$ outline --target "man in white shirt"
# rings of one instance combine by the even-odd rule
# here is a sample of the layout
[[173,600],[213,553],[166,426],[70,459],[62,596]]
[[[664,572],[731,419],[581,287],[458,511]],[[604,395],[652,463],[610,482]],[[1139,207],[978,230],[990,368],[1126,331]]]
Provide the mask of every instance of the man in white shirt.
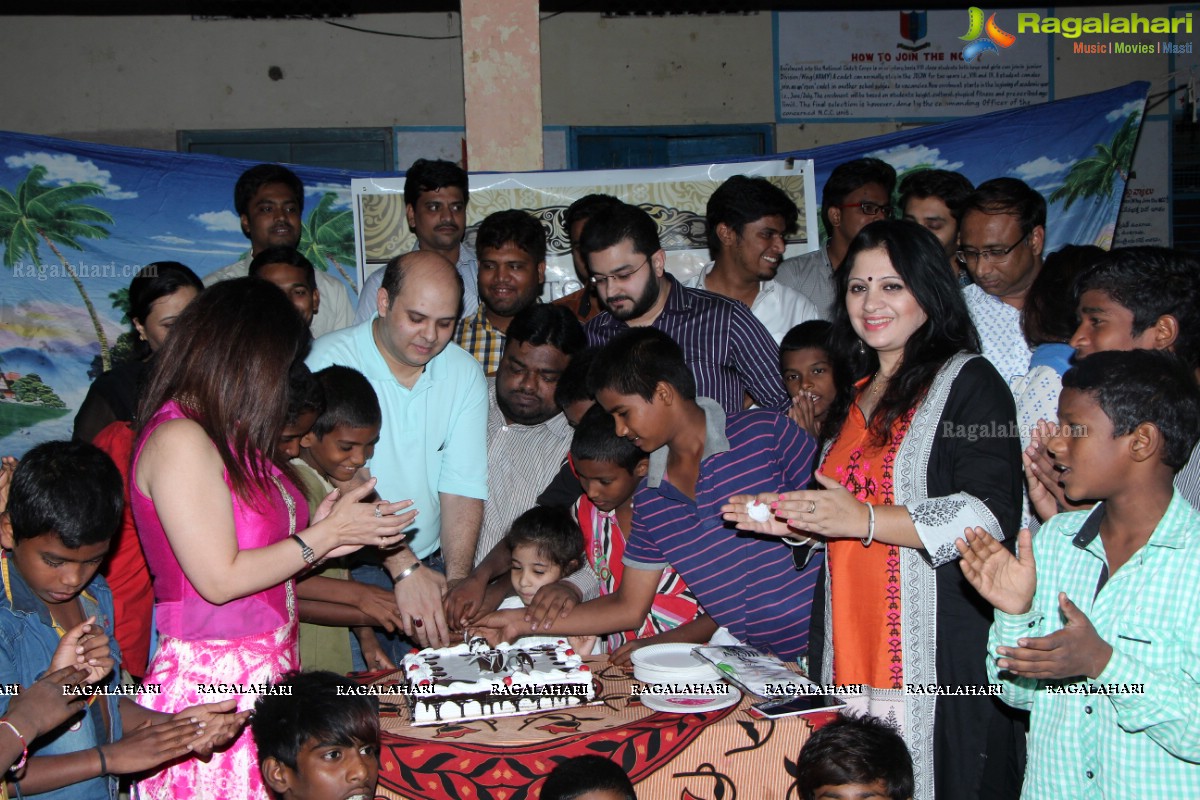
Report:
[[[291,170],[276,164],[260,164],[245,171],[235,184],[234,201],[243,233],[251,242],[250,252],[239,261],[214,271],[202,279],[206,287],[223,280],[247,277],[252,258],[266,248],[277,246],[298,248],[302,230],[301,221],[304,196],[303,184]],[[346,287],[341,281],[318,269],[315,274],[320,306],[312,321],[311,332],[315,338],[353,323],[353,308]]]
[[[472,316],[478,308],[478,264],[475,252],[462,242],[466,229],[466,208],[469,200],[468,175],[461,167],[449,161],[417,159],[405,174],[404,196],[407,224],[418,240],[416,249],[438,253],[455,265],[465,287],[460,317]],[[384,267],[367,276],[359,296],[360,300],[354,321],[360,323],[371,319],[376,310],[375,298],[382,283]]]
[[1023,335],[1021,316],[1026,297],[1041,268],[1045,236],[1046,204],[1042,196],[1022,181],[1012,178],[996,178],[981,184],[966,200],[959,232],[959,254],[974,283],[964,288],[963,294],[980,337],[983,356],[992,362],[1006,382],[1028,374],[1032,352]]
[[891,199],[896,183],[895,169],[877,158],[862,158],[840,164],[834,168],[822,190],[821,214],[828,237],[819,249],[784,261],[777,273],[777,282],[799,291],[815,305],[822,319],[831,320],[834,308],[841,298],[837,297],[835,272],[839,268],[852,240],[864,226],[878,219],[892,218],[893,212]]
[[684,285],[705,290],[745,303],[778,343],[793,326],[819,317],[816,306],[798,291],[778,283],[775,279],[786,246],[785,235],[796,232],[798,213],[795,204],[784,191],[765,178],[737,175],[728,179],[711,195],[706,208],[707,245],[714,261]]

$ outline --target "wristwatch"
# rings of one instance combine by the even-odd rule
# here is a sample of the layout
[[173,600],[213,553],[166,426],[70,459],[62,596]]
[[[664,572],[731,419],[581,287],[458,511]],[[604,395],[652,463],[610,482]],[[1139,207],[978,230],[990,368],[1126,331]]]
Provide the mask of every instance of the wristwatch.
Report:
[[290,538],[294,540],[300,546],[303,559],[307,564],[311,565],[316,564],[317,560],[315,551],[308,545],[296,534],[292,534]]

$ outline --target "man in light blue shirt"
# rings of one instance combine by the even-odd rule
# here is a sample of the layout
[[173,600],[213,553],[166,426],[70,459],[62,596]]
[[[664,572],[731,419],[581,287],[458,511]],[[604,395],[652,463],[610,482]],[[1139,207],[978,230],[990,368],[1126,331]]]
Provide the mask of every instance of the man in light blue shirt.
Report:
[[[369,321],[316,340],[307,363],[314,371],[336,363],[362,371],[379,397],[383,419],[380,440],[367,467],[378,480],[379,497],[412,499],[419,514],[408,547],[384,557],[384,566],[393,583],[406,634],[424,646],[445,646],[449,640],[442,600],[448,581],[453,584],[470,573],[487,493],[486,427],[488,411],[487,386],[481,366],[472,356],[450,341],[457,322],[463,284],[453,265],[438,253],[416,250],[389,261],[377,299],[377,316]],[[445,576],[420,564],[440,552],[445,562]]]

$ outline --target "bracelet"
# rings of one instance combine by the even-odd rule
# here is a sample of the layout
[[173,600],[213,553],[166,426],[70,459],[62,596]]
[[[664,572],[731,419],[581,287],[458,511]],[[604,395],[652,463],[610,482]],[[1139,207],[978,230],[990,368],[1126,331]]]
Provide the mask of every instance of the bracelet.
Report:
[[98,777],[105,777],[109,775],[105,756],[100,745],[94,748],[98,754],[100,762],[100,773]]
[[312,565],[317,563],[315,551],[296,534],[293,534],[289,537],[294,540],[300,546],[303,559],[307,564]]
[[875,534],[875,514],[873,505],[867,501],[866,505],[868,512],[868,536],[864,538],[860,541],[864,547],[869,547],[874,540]]
[[22,753],[20,759],[8,769],[11,772],[18,772],[26,763],[28,756],[28,744],[25,738],[13,724],[6,718],[0,718],[0,725],[6,726],[19,740],[22,746]]
[[416,571],[423,565],[421,561],[417,560],[411,565],[403,570],[398,574],[394,576],[391,576],[393,586],[397,585],[401,581],[408,577]]

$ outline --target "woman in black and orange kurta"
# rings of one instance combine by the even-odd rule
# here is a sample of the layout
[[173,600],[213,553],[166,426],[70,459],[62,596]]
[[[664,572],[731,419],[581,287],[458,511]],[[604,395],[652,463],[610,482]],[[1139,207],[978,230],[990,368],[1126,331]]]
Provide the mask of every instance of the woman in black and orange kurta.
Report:
[[980,526],[1002,541],[1013,539],[1020,514],[1020,454],[1012,397],[997,371],[978,354],[978,338],[935,237],[913,223],[882,221],[867,226],[854,240],[838,276],[842,302],[835,315],[832,346],[847,348],[862,377],[845,420],[840,420],[817,478],[824,490],[788,492],[773,499],[777,519],[756,526],[737,511],[738,497],[728,507],[740,527],[795,537],[813,536],[828,545],[823,654],[809,659],[821,681],[864,684],[864,694],[850,704],[900,725],[913,756],[918,800],[1018,796],[1024,749],[1021,725],[992,697],[976,695],[940,696],[916,691],[916,687],[987,687],[984,663],[991,611],[961,576],[953,543],[967,527]]

